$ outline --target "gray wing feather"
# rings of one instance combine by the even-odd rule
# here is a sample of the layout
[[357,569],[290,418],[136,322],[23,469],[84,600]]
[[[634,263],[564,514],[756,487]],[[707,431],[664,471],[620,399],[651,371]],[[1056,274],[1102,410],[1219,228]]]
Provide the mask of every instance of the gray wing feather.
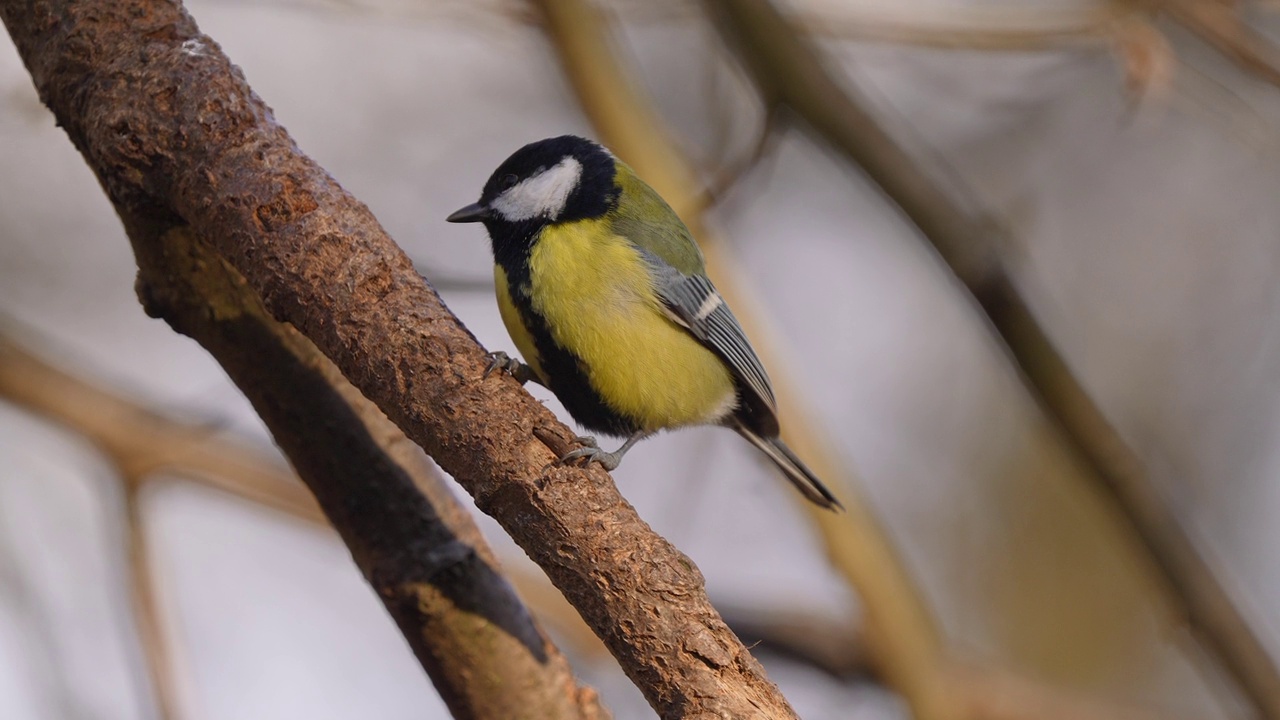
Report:
[[676,322],[685,327],[696,338],[723,358],[740,381],[776,416],[776,403],[769,379],[760,361],[747,340],[741,326],[707,277],[699,275],[685,275],[656,257],[646,252],[646,257],[652,268],[657,292]]

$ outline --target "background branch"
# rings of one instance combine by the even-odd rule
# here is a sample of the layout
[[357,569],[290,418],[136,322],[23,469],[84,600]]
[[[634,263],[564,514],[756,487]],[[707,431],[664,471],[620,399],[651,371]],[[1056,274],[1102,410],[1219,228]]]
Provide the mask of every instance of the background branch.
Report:
[[951,196],[943,192],[868,111],[866,101],[831,75],[819,53],[768,0],[705,0],[768,103],[783,103],[798,115],[808,129],[868,175],[923,234],[972,295],[1007,348],[1033,396],[1087,468],[1162,577],[1173,602],[1180,607],[1200,644],[1223,664],[1255,707],[1267,718],[1280,718],[1280,675],[1275,664],[1147,474],[1145,468],[1078,382],[1014,285],[998,258],[1003,230],[975,212],[961,208]]
[[160,720],[177,720],[194,717],[176,662],[175,641],[166,624],[156,575],[137,481],[126,479],[124,492],[126,545],[131,603],[138,637]]
[[313,497],[280,462],[268,458],[245,443],[219,436],[209,428],[179,423],[50,364],[23,347],[11,332],[0,326],[0,397],[45,417],[86,438],[119,469],[123,482],[135,484],[154,479],[159,473],[187,478],[291,515],[329,526]]

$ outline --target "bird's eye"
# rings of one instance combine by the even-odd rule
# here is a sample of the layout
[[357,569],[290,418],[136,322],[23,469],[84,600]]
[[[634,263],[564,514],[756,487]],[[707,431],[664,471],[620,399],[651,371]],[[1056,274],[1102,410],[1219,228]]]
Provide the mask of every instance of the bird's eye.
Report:
[[499,184],[501,190],[506,190],[511,188],[518,184],[519,180],[518,176],[514,174],[506,174],[501,180]]

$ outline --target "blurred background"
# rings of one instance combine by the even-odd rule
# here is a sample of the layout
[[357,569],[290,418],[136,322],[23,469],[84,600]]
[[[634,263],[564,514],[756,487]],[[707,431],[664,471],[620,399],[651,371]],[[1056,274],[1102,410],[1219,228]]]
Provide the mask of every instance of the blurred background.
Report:
[[[600,2],[602,26],[555,26],[542,13],[560,3],[369,0],[190,1],[187,5],[305,150],[368,206],[486,348],[511,350],[493,301],[489,244],[478,227],[444,224],[447,213],[474,200],[492,168],[523,143],[564,132],[609,139],[588,111],[593,98],[566,73],[566,36],[607,30],[609,57],[587,65],[617,64],[668,140],[696,193],[672,203],[704,225],[717,275],[794,408],[786,424],[880,523],[862,527],[884,545],[900,582],[847,570],[854,559],[734,434],[702,428],[660,436],[638,447],[614,476],[641,516],[698,562],[715,601],[804,718],[908,718],[922,695],[938,692],[959,717],[1268,718],[1197,638],[1131,522],[1040,403],[1020,361],[932,244],[847,156],[788,110],[769,112],[728,17],[684,0]],[[1280,653],[1280,313],[1280,6],[1273,2],[1086,0],[791,0],[778,33],[808,38],[847,95],[980,230],[972,250],[1000,268],[1086,392],[1141,461],[1148,481],[1269,653]],[[259,421],[215,363],[197,345],[143,314],[132,289],[136,269],[125,235],[95,179],[37,97],[8,37],[0,40],[0,327],[0,389],[12,401],[18,376],[65,391],[57,402],[0,402],[0,717],[19,719],[447,718],[443,705],[337,537],[312,520],[195,473],[135,472],[93,437],[129,425],[109,412],[83,417],[100,399],[60,375],[13,375],[39,358],[270,474],[284,468]],[[573,621],[498,527],[480,519],[528,601],[619,719],[654,716],[611,659]],[[918,606],[903,622],[926,641],[914,655],[898,634],[865,644],[867,616]],[[133,435],[143,450],[167,435]]]

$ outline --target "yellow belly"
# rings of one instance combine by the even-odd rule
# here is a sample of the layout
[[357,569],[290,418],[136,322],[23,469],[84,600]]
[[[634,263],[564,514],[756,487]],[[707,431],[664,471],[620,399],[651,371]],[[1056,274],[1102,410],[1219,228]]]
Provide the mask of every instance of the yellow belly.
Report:
[[[650,275],[638,251],[626,241],[609,234],[597,220],[545,228],[529,259],[533,309],[545,318],[555,341],[580,359],[593,390],[614,411],[634,421],[642,429],[651,431],[683,425],[718,422],[734,407],[736,396],[732,375],[720,358],[664,315],[653,289]],[[521,325],[524,338],[511,334],[528,361],[532,340]],[[554,292],[537,291],[554,286]]]
[[494,271],[497,300],[501,318],[524,362],[528,364],[544,385],[548,385],[548,380],[543,370],[538,352],[532,336],[524,324],[510,294],[507,275],[501,266],[495,265]]

